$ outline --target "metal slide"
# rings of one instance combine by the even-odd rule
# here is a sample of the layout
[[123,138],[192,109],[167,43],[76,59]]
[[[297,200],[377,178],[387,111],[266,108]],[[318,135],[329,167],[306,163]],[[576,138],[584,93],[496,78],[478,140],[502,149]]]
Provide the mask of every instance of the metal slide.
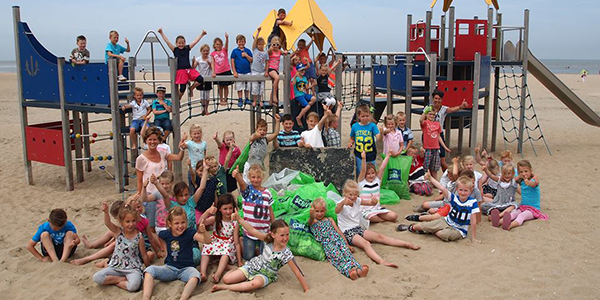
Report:
[[600,116],[595,112],[586,104],[572,91],[553,73],[529,51],[528,60],[528,71],[534,76],[551,92],[583,121],[590,125],[600,127]]

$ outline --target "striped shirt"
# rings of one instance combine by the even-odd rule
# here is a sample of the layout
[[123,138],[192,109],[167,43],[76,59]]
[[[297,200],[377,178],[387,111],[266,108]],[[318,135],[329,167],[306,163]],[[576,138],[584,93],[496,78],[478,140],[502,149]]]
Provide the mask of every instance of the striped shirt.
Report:
[[375,198],[379,199],[380,197],[380,187],[381,181],[380,179],[376,177],[372,182],[367,182],[366,178],[360,182],[359,181],[360,193],[360,198],[364,201],[369,201],[373,198]]
[[[242,193],[243,200],[242,207],[244,214],[244,220],[257,230],[266,233],[269,231],[271,221],[270,216],[270,208],[273,202],[272,196],[269,190],[265,188],[264,190],[260,191],[256,189],[251,185],[249,185]],[[250,234],[244,229],[244,234],[253,240],[257,240],[257,238]]]
[[446,223],[460,232],[463,238],[467,237],[471,214],[480,212],[477,201],[476,199],[469,197],[466,201],[462,202],[456,194],[449,194],[451,209],[449,213],[445,218]]
[[279,144],[280,147],[297,147],[299,142],[301,138],[299,132],[295,130],[291,130],[290,132],[286,132],[282,129],[277,136],[277,140]]

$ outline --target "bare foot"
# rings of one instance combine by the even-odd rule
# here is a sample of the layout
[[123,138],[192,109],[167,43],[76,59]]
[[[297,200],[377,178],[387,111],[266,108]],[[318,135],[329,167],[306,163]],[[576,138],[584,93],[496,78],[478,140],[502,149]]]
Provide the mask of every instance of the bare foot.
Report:
[[91,244],[87,238],[87,236],[85,235],[81,235],[81,241],[84,245],[86,249],[92,249],[92,248]]
[[391,263],[384,261],[381,263],[385,266],[394,268],[398,268],[398,265],[394,264],[395,263]]
[[296,116],[296,121],[299,127],[302,127],[302,118],[303,117],[299,116],[297,118]]
[[82,258],[80,259],[75,259],[70,261],[71,264],[76,265],[83,265],[87,263],[88,262],[84,259]]
[[217,285],[216,284],[212,287],[211,292],[211,293],[222,290],[226,290],[227,288],[225,286]]
[[368,265],[364,265],[361,267],[363,268],[358,271],[358,275],[361,277],[366,277],[368,273],[369,270],[369,266]]
[[190,86],[188,89],[188,95],[190,98],[193,97],[193,88]]
[[207,276],[203,274],[202,273],[200,280],[201,283],[207,281]]
[[220,101],[220,105],[225,106],[227,105],[227,101],[225,99],[221,99]]
[[41,261],[44,262],[51,262],[51,258],[48,256],[44,256]]
[[411,243],[409,243],[408,246],[409,249],[415,250],[419,250],[420,248],[420,246],[419,245],[415,245]]
[[349,277],[351,280],[355,280],[359,278],[356,268],[355,268],[353,269],[349,272]]
[[212,279],[214,283],[219,283],[220,281],[220,276],[219,276],[215,274],[213,274]]
[[99,261],[94,264],[95,267],[98,268],[106,268],[108,263],[107,259],[103,259]]

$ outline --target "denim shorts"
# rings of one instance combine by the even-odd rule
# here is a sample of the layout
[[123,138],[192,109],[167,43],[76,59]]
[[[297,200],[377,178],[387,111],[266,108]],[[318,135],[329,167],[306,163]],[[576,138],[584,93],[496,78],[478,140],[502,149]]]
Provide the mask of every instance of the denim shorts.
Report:
[[168,265],[158,266],[153,265],[146,268],[144,272],[150,274],[155,279],[165,282],[177,280],[187,282],[194,277],[200,279],[201,274],[196,268],[192,267],[187,267],[179,269],[173,266]]
[[166,131],[172,131],[172,127],[171,120],[167,118],[163,119],[156,119],[155,117],[154,122],[154,126],[160,127],[161,128]]
[[310,101],[311,101],[313,96],[310,94],[304,94],[303,96],[295,97],[294,100],[298,102],[300,106],[304,108],[304,107],[308,106]]
[[243,236],[243,259],[247,261],[251,259],[255,256],[255,250],[258,245],[259,248],[259,253],[262,253],[264,246],[264,242],[260,240],[256,240],[249,238],[245,233]]
[[141,131],[142,127],[144,124],[145,120],[141,119],[137,119],[139,120],[132,120],[130,126],[130,128],[134,128],[137,133],[139,133]]

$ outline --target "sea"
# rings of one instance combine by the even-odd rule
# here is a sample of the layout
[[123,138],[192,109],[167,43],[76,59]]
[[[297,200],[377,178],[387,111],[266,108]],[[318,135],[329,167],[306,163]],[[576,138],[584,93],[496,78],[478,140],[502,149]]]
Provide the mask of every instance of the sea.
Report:
[[[560,74],[579,74],[582,69],[586,69],[590,75],[596,74],[600,74],[600,60],[586,60],[564,59],[540,59],[553,73]],[[15,61],[0,61],[0,73],[16,73],[16,66]],[[166,59],[155,59],[155,68],[156,72],[161,73],[169,72],[169,68]],[[136,68],[139,71],[146,70],[150,70],[152,63],[150,59],[139,59]]]

